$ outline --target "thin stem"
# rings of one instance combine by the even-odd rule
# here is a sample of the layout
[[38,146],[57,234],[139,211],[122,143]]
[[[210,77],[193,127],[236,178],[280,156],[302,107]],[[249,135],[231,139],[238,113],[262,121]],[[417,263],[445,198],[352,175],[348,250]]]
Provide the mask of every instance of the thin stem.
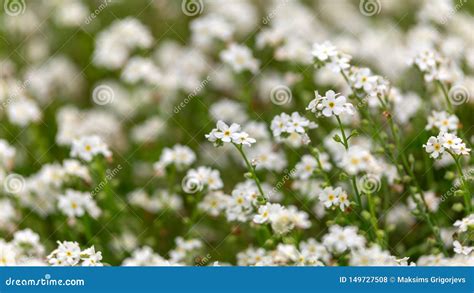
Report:
[[454,110],[450,99],[449,96],[448,92],[444,85],[441,81],[437,81],[436,83],[443,93],[445,99],[448,107],[448,109],[450,113],[454,113]]
[[352,187],[354,190],[356,200],[357,204],[358,205],[360,210],[362,210],[362,203],[360,194],[358,190],[355,176],[351,176],[351,183]]
[[447,151],[453,158],[455,162],[456,167],[461,178],[461,182],[464,190],[463,191],[463,195],[465,204],[466,214],[468,215],[470,214],[472,209],[471,202],[471,197],[469,187],[466,181],[466,178],[462,169],[462,167],[459,161],[460,157],[461,156],[456,156],[455,154],[450,151]]
[[[418,201],[415,193],[411,192],[412,197],[417,204],[418,208],[422,214],[428,224],[434,235],[437,242],[439,248],[443,251],[444,255],[447,255],[447,252],[439,232],[439,228],[435,225],[434,221],[431,217],[428,206],[425,199],[422,188],[416,179],[415,175],[409,164],[405,154],[401,145],[401,141],[399,136],[397,127],[394,122],[391,115],[389,115],[388,118],[389,125],[397,148],[399,152],[399,156],[401,160],[406,173],[409,175],[416,186],[416,188],[421,197],[421,201]],[[382,103],[383,110],[388,111],[386,104]]]
[[[349,147],[348,141],[346,136],[345,133],[344,128],[340,119],[338,115],[335,115],[336,118],[340,129],[343,141],[343,145],[344,145],[346,151],[348,151]],[[354,192],[356,196],[356,200],[359,207],[362,211],[362,204],[360,194],[358,190],[357,185],[355,178],[355,176],[351,176],[351,183],[354,190]]]
[[343,139],[343,143],[346,150],[347,151],[349,147],[348,145],[348,141],[345,133],[344,130],[342,123],[338,115],[335,115],[336,118],[340,129],[341,130],[341,134]]
[[[408,161],[403,151],[395,124],[392,118],[389,114],[388,119],[389,125],[398,150],[400,152],[399,156],[401,159],[405,173],[409,175],[412,179],[416,186],[419,193],[421,197],[421,202],[419,202],[417,198],[415,193],[410,190],[410,194],[417,204],[418,208],[421,212],[423,217],[427,223],[431,230],[435,238],[440,249],[443,251],[444,255],[448,255],[446,249],[440,235],[439,230],[433,222],[430,215],[428,211],[428,207],[424,198],[423,192],[415,176],[408,163]],[[390,149],[387,149],[386,141],[385,143],[378,134],[376,136],[381,145],[386,151],[392,159],[394,159],[391,155]],[[388,111],[388,105],[379,96],[378,98],[380,103],[383,111]],[[353,92],[355,92],[346,74],[341,70],[341,74]],[[404,176],[402,171],[396,163],[397,170],[400,176]],[[448,100],[449,106],[450,104],[449,97],[446,93],[445,96]],[[446,92],[446,91],[443,87],[443,92]],[[369,116],[368,112],[367,114],[368,118]]]
[[324,171],[323,167],[319,158],[319,155],[315,156],[315,158],[317,162],[318,166],[321,171],[321,172],[324,176],[325,180],[327,184],[331,185],[331,180],[327,173],[325,172]]
[[375,207],[371,192],[367,192],[366,194],[368,199],[369,209],[370,214],[371,218],[371,223],[375,232],[376,237],[378,242],[381,247],[385,247],[385,245],[383,237],[378,231],[379,231],[378,226],[378,222],[375,211]]
[[[362,219],[364,219],[362,213],[363,209],[361,197],[360,193],[357,186],[356,178],[355,174],[350,177],[351,184],[354,191],[356,201],[358,208],[359,213],[362,215]],[[336,118],[338,123],[339,127],[340,128],[344,146],[346,151],[348,151],[349,147],[348,139],[347,138],[344,129],[343,125],[338,115],[335,115]],[[371,231],[369,228],[369,235],[370,235],[372,239],[376,239],[377,235],[377,230],[373,231],[375,233],[371,233]],[[375,234],[375,236],[373,235],[371,234]]]
[[251,165],[243,149],[242,145],[240,145],[234,144],[234,145],[238,150],[242,156],[245,162],[247,167],[251,173],[254,180],[260,193],[261,199],[263,202],[264,203],[266,202],[266,198],[262,189],[261,184],[256,174],[255,168]]

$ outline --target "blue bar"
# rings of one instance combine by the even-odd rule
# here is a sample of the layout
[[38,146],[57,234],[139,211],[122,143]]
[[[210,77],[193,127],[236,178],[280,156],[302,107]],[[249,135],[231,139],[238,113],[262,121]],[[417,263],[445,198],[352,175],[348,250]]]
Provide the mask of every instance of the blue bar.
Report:
[[0,269],[0,292],[121,292],[273,292],[332,292],[395,292],[399,293],[414,292],[447,292],[452,293],[465,292],[470,293],[474,292],[474,267],[98,267],[9,267]]

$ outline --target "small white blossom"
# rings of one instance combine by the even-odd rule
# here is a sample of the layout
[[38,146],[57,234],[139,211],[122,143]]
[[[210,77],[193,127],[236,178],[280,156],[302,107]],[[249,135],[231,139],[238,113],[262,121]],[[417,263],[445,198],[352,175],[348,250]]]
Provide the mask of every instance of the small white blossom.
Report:
[[100,154],[107,158],[111,158],[112,154],[108,147],[99,136],[93,135],[95,136],[84,136],[80,138],[73,141],[71,151],[71,157],[77,157],[84,160],[89,162],[92,161],[93,157]]
[[352,115],[354,114],[354,110],[352,104],[346,102],[346,98],[344,96],[337,94],[334,91],[330,90],[326,92],[325,96],[321,96],[316,91],[316,98],[311,101],[306,110],[311,110],[311,112],[324,115],[324,116],[329,117],[336,115],[338,116],[346,113]]

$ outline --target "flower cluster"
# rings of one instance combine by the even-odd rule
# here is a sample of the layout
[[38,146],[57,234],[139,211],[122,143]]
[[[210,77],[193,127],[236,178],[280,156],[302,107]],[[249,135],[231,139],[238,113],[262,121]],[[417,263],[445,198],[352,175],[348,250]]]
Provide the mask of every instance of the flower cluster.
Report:
[[112,154],[108,147],[99,136],[84,136],[77,139],[72,142],[71,157],[76,157],[89,162],[96,156],[100,154],[107,158],[111,158]]
[[[95,8],[92,0],[50,1],[45,10],[40,1],[29,1],[17,15],[3,14],[1,52],[15,52],[0,57],[0,265],[38,266],[47,265],[202,266],[253,265],[274,266],[341,266],[474,265],[473,162],[471,155],[473,136],[474,45],[472,39],[472,4],[459,8],[453,0],[404,0],[383,2],[382,12],[369,17],[355,1],[180,1],[182,5],[163,5],[162,1],[105,1]],[[148,5],[147,13],[131,15],[142,4]]]
[[205,136],[209,141],[214,143],[214,145],[219,146],[225,143],[233,143],[233,144],[250,146],[257,141],[255,139],[250,137],[248,133],[241,131],[241,127],[239,124],[233,123],[230,126],[220,120],[217,123],[217,128],[212,129],[210,133]]
[[426,82],[433,81],[443,81],[450,80],[450,78],[453,73],[446,59],[443,58],[438,52],[430,50],[424,50],[419,52],[413,60],[413,64],[424,74],[424,78]]
[[62,211],[65,215],[71,218],[82,217],[87,212],[91,217],[95,218],[99,217],[101,211],[96,204],[96,203],[92,198],[90,193],[76,191],[71,189],[67,189],[64,195],[60,195],[58,202],[58,209]]
[[67,241],[62,242],[58,241],[58,247],[50,253],[47,257],[49,264],[53,266],[102,266],[101,259],[102,261],[102,253],[99,251],[96,252],[94,246],[92,246],[84,250],[82,250],[77,242]]
[[190,166],[196,159],[196,155],[189,147],[177,144],[171,148],[164,148],[158,162],[155,162],[153,166],[155,171],[157,175],[162,176],[165,172],[165,168],[170,165],[175,166],[178,170],[184,169]]
[[317,65],[326,65],[330,68],[335,72],[338,72],[346,70],[350,68],[350,64],[351,56],[343,53],[337,50],[336,46],[334,46],[330,41],[326,41],[321,44],[314,43],[312,50],[312,54],[315,59]]
[[431,115],[429,116],[428,117],[428,123],[425,129],[428,130],[435,128],[441,132],[443,133],[448,132],[456,132],[459,127],[460,127],[459,123],[459,119],[456,115],[452,114],[449,114],[445,111],[433,111]]
[[280,234],[285,234],[291,231],[295,227],[302,229],[310,228],[311,224],[308,219],[308,215],[303,212],[299,212],[296,208],[291,206],[286,208],[276,203],[268,203],[263,205],[258,208],[258,212],[253,218],[253,222],[259,224],[270,223],[272,228],[275,233]]
[[338,207],[343,211],[350,205],[350,201],[348,200],[348,196],[346,192],[340,187],[335,188],[335,189],[331,187],[326,187],[328,188],[323,189],[321,193],[319,195],[319,200],[323,203],[326,208],[334,207]]
[[310,140],[308,135],[306,134],[307,129],[313,129],[317,127],[317,124],[300,115],[298,112],[293,112],[291,116],[285,113],[281,113],[281,114],[274,117],[271,122],[271,129],[273,133],[273,136],[279,139],[294,140],[300,141],[300,145],[302,144],[304,145],[309,144]]
[[316,98],[312,100],[306,109],[318,115],[323,115],[327,117],[330,117],[334,115],[338,116],[345,114],[353,115],[354,113],[353,104],[346,102],[346,97],[336,93],[332,90],[330,90],[325,93],[325,96],[322,96],[315,92]]
[[221,178],[220,177],[220,173],[218,170],[214,170],[211,168],[203,166],[201,166],[196,169],[192,169],[188,170],[186,177],[189,178],[197,179],[198,181],[197,185],[198,184],[202,186],[206,186],[211,190],[218,190],[223,188],[223,183]]
[[431,157],[435,159],[439,157],[446,151],[458,155],[469,155],[471,149],[466,147],[465,143],[463,143],[462,139],[458,137],[454,134],[446,132],[442,132],[437,136],[431,136],[428,140],[423,146],[428,154],[429,153]]

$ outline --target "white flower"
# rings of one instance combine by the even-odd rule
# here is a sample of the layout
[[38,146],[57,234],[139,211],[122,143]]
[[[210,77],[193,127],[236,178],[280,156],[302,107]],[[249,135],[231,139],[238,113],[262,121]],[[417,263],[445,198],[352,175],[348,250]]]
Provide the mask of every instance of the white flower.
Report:
[[316,160],[313,156],[309,155],[303,155],[300,162],[296,164],[295,169],[294,175],[300,179],[305,180],[311,177],[313,173],[316,169],[318,165]]
[[457,227],[458,227],[458,232],[460,233],[468,231],[469,227],[474,226],[474,214],[470,214],[470,215],[460,220],[455,221],[454,226]]
[[455,135],[450,133],[444,133],[441,135],[442,139],[443,147],[447,149],[453,150],[457,148],[462,142],[462,140]]
[[342,159],[339,164],[347,172],[351,174],[356,174],[360,172],[376,171],[377,174],[383,170],[379,170],[380,164],[372,155],[369,151],[362,147],[357,145],[350,147],[348,151],[344,153]]
[[245,70],[248,70],[254,73],[257,72],[259,65],[259,61],[252,56],[250,49],[244,46],[236,44],[231,44],[227,49],[221,52],[220,57],[222,61],[228,64],[232,67],[235,72],[239,73]]
[[426,72],[434,68],[435,68],[436,64],[440,57],[435,54],[435,52],[425,50],[421,52],[415,57],[414,62],[418,67],[421,71]]
[[275,137],[279,137],[283,134],[287,136],[293,134],[301,134],[306,135],[306,128],[310,129],[318,127],[317,125],[299,114],[298,112],[292,112],[291,116],[285,113],[281,113],[281,114],[274,117],[271,123],[271,129]]
[[17,256],[17,251],[14,246],[10,243],[5,242],[3,239],[0,239],[0,266],[13,266],[17,264],[17,260],[18,254]]
[[199,208],[213,216],[217,216],[228,206],[229,196],[224,194],[222,191],[215,191],[207,194],[204,198],[198,205]]
[[212,104],[209,109],[210,114],[215,121],[219,121],[220,120],[229,122],[232,121],[238,123],[243,123],[249,118],[242,104],[236,101],[225,98],[223,98],[218,101]]
[[370,93],[371,91],[375,89],[378,77],[374,75],[372,75],[371,70],[367,68],[358,68],[352,73],[350,77],[349,77],[352,82],[354,87],[357,89],[363,89],[366,93]]
[[437,159],[444,151],[444,146],[443,148],[444,143],[442,139],[441,141],[439,138],[432,136],[428,139],[428,142],[422,146],[425,148],[426,152],[430,154],[430,157]]
[[214,170],[208,167],[201,166],[196,169],[191,169],[188,171],[186,176],[189,177],[198,179],[201,183],[203,185],[207,185],[209,188],[209,190],[217,190],[222,188],[223,187],[223,183],[220,177],[220,173],[218,170]]
[[96,39],[96,43],[93,60],[95,64],[111,69],[117,69],[124,65],[133,49],[138,48],[148,48],[153,44],[153,39],[149,30],[135,18],[128,17],[114,22],[106,29],[104,31],[100,32]]
[[330,57],[335,56],[336,56],[338,52],[336,48],[331,42],[327,41],[323,42],[325,43],[319,44],[313,44],[312,53],[312,55],[318,59],[319,60],[323,62],[327,61]]
[[223,121],[219,120],[217,123],[217,128],[212,129],[210,133],[205,135],[205,136],[210,142],[214,142],[215,145],[218,146],[224,142],[229,143],[231,142],[235,144],[250,146],[257,141],[253,138],[249,137],[248,133],[241,131],[241,127],[239,124],[233,123],[229,126]]
[[148,84],[153,86],[158,84],[161,79],[161,73],[152,60],[146,58],[138,57],[132,57],[128,62],[123,70],[122,75],[122,79],[127,82],[133,84],[143,81]]
[[66,215],[71,218],[78,217],[82,217],[87,211],[94,219],[100,215],[100,210],[91,196],[89,192],[81,192],[70,189],[67,189],[64,195],[61,195],[58,200],[58,208]]
[[8,117],[10,122],[17,125],[21,127],[25,127],[32,122],[38,122],[41,118],[41,113],[39,108],[36,102],[32,100],[24,98],[20,98],[15,100],[14,100],[8,105],[7,112]]
[[91,246],[91,247],[87,249],[82,251],[81,254],[82,266],[103,266],[101,262],[102,258],[102,253],[99,251],[96,252],[94,246]]
[[16,152],[15,148],[9,144],[6,140],[2,139],[0,139],[0,166],[3,166],[9,169],[13,167],[14,159]]
[[334,225],[329,228],[329,233],[323,236],[323,243],[328,250],[340,253],[344,252],[347,249],[358,249],[362,248],[365,244],[365,239],[361,236],[357,234],[357,228],[352,226],[345,227],[341,227],[338,225]]
[[474,247],[465,246],[461,245],[461,243],[457,240],[453,242],[454,252],[458,254],[469,255],[474,249]]
[[240,130],[240,125],[233,123],[229,126],[224,122],[220,120],[217,123],[217,131],[213,133],[214,136],[224,142],[231,142],[233,139],[238,137],[238,134]]
[[459,120],[457,116],[453,114],[451,115],[444,111],[439,112],[435,111],[433,111],[431,115],[428,118],[428,124],[426,127],[427,131],[435,127],[436,128],[441,132],[444,132],[455,131],[458,129],[459,125]]
[[330,117],[334,115],[340,115],[344,113],[350,114],[350,115],[354,114],[354,110],[352,104],[346,102],[346,98],[345,97],[335,93],[332,89],[326,92],[325,96],[321,96],[316,92],[316,98],[311,101],[306,110],[310,110],[314,113],[322,113],[325,117]]
[[80,248],[77,242],[72,242],[68,241],[60,242],[58,240],[58,248],[51,253],[48,257],[48,260],[51,265],[68,266],[74,266],[78,264],[80,260],[80,256],[81,252]]
[[269,219],[270,214],[269,211],[269,205],[267,204],[259,207],[258,212],[258,214],[254,216],[253,220],[254,222],[260,224],[265,223],[270,220]]
[[211,14],[206,16],[200,17],[191,22],[190,27],[192,34],[192,40],[198,45],[204,47],[208,47],[214,39],[225,41],[229,40],[234,32],[234,28],[225,18],[218,15]]
[[74,266],[79,265],[82,259],[82,266],[102,266],[101,262],[102,258],[102,252],[96,252],[94,246],[91,247],[83,251],[81,251],[79,244],[76,242],[66,241],[62,242],[58,241],[58,247],[47,256],[48,263],[53,266]]
[[349,201],[347,193],[345,191],[341,191],[338,196],[338,202],[339,206],[342,211],[346,211],[344,210],[350,205],[350,201]]
[[71,155],[73,157],[77,157],[89,162],[92,161],[93,157],[97,155],[101,154],[105,157],[108,158],[112,156],[112,154],[108,147],[99,136],[95,135],[91,136],[84,136],[74,140],[72,144]]
[[333,72],[338,73],[345,70],[350,68],[351,67],[350,64],[351,56],[344,54],[342,55],[337,55],[332,58],[331,62],[327,64],[328,68],[332,70]]
[[339,204],[339,195],[343,192],[341,188],[337,186],[336,190],[331,187],[325,187],[327,188],[323,189],[319,196],[319,200],[328,208],[332,206],[338,206]]
[[21,230],[14,233],[13,239],[12,243],[24,254],[30,256],[41,256],[44,251],[44,247],[40,242],[40,238],[38,234],[32,231],[31,229],[27,228],[28,229]]
[[160,157],[158,161],[154,163],[153,167],[157,175],[161,176],[165,174],[165,168],[173,163],[177,168],[178,170],[182,170],[188,167],[193,164],[196,159],[196,155],[189,147],[178,144],[170,148],[164,148]]
[[249,137],[249,134],[244,132],[241,132],[234,135],[232,141],[233,143],[245,145],[250,146],[254,143],[257,141],[253,138]]
[[426,151],[431,154],[430,156],[435,159],[446,150],[458,155],[469,155],[471,149],[467,148],[465,144],[462,140],[454,134],[445,132],[441,132],[437,137],[431,136],[427,143],[423,145]]

